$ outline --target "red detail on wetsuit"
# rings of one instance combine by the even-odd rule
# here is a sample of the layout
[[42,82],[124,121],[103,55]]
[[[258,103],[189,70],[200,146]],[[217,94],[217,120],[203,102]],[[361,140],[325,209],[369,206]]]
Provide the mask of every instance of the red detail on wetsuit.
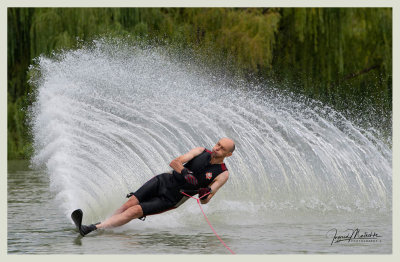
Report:
[[221,167],[222,171],[226,171],[227,169],[225,164],[223,163],[222,162]]
[[206,149],[205,150],[205,151],[211,154],[212,152],[210,150]]

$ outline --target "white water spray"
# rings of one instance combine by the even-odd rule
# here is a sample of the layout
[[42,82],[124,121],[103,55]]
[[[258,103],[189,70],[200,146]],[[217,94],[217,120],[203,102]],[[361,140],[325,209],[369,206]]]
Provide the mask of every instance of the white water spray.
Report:
[[[98,40],[92,46],[57,54],[53,58],[39,57],[32,69],[37,74],[31,81],[36,87],[36,101],[32,108],[32,126],[35,154],[32,160],[34,165],[45,167],[51,179],[51,187],[64,212],[69,215],[73,209],[82,208],[88,215],[88,219],[104,219],[124,201],[125,194],[136,189],[154,175],[170,170],[168,164],[174,158],[197,146],[204,146],[210,149],[222,137],[229,137],[236,141],[235,155],[225,160],[231,175],[229,181],[206,207],[206,212],[222,212],[225,216],[236,212],[255,215],[283,211],[287,214],[298,211],[322,213],[377,210],[391,212],[392,187],[391,150],[387,145],[367,132],[356,127],[352,123],[330,108],[316,103],[309,105],[286,96],[271,88],[260,91],[260,87],[233,80],[228,84],[218,74],[210,75],[188,62],[180,62],[167,54],[163,48],[143,48],[120,41]],[[199,211],[194,203],[181,206],[182,211],[164,215],[170,225],[179,216],[188,216]]]

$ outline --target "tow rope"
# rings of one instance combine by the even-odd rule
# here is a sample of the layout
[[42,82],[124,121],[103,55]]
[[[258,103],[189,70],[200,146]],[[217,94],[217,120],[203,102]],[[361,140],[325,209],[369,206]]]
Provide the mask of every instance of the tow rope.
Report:
[[[189,195],[182,191],[181,192],[181,193],[191,198],[196,200],[201,210],[201,211],[205,218],[208,224],[216,236],[223,245],[233,254],[235,254],[225,243],[219,236],[214,229],[208,219],[203,210],[201,206],[200,199]],[[203,197],[209,194],[210,194],[210,192],[206,194]]]

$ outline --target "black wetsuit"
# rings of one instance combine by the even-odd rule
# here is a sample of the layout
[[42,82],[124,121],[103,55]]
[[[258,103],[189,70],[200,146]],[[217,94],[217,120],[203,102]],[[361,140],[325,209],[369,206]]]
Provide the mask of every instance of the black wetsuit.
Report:
[[195,190],[209,186],[212,181],[221,173],[227,170],[225,164],[210,164],[211,156],[211,151],[205,149],[201,154],[195,157],[183,166],[193,172],[193,175],[198,179],[198,185],[194,186],[186,182],[183,176],[175,171],[171,173],[164,173],[156,176],[146,182],[143,186],[133,193],[139,201],[143,211],[143,216],[161,213],[177,207],[187,200],[189,198],[181,193],[181,190]]

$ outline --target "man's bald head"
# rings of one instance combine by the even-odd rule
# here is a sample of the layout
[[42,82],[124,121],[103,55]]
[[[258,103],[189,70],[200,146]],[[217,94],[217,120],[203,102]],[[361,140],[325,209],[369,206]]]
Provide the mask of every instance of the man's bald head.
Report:
[[225,146],[225,147],[229,149],[229,152],[233,153],[235,149],[235,144],[233,140],[229,138],[223,137],[225,138],[221,138],[219,142]]

